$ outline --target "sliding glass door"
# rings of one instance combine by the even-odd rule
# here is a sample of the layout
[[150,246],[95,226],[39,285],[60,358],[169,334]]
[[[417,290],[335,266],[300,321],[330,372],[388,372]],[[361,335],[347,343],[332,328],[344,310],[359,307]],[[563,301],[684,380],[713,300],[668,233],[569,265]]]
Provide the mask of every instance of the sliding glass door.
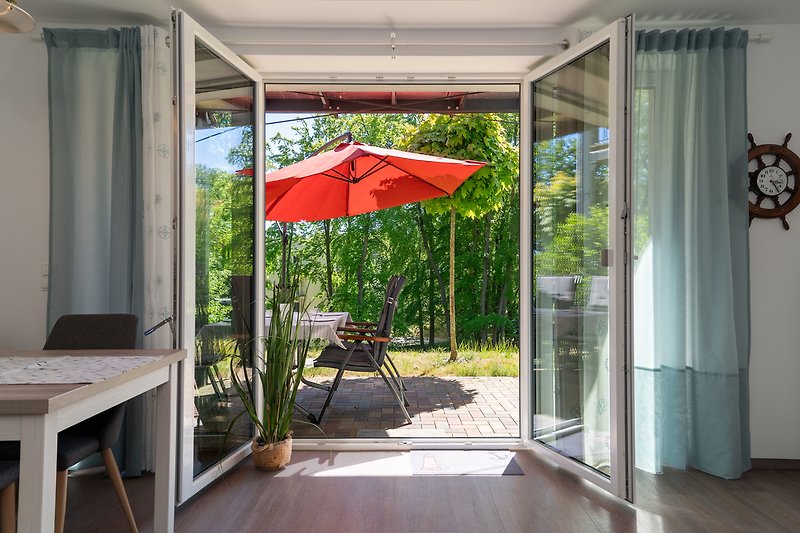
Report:
[[189,351],[182,382],[182,426],[179,500],[185,500],[246,454],[254,430],[246,416],[233,422],[243,406],[230,388],[231,357],[248,353],[254,339],[261,335],[262,321],[254,320],[263,305],[263,271],[255,266],[263,263],[263,211],[263,150],[263,85],[259,75],[182,12],[175,12],[178,45],[179,115],[181,151],[181,253],[180,332],[181,346]]
[[629,309],[627,183],[628,134],[626,110],[628,50],[626,43],[626,21],[616,22],[529,75],[524,84],[523,98],[528,110],[523,119],[527,132],[523,149],[527,184],[532,198],[527,224],[529,252],[527,259],[529,326],[529,352],[528,367],[530,403],[529,437],[533,445],[580,475],[621,497],[632,498],[629,488],[628,383],[625,372],[629,341],[627,314]]

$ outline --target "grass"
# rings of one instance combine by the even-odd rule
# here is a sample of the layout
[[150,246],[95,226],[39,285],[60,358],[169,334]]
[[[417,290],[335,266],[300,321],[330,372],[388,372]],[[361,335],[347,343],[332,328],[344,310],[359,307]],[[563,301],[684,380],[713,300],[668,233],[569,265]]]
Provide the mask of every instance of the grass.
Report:
[[[448,362],[450,353],[448,348],[435,348],[431,350],[414,350],[403,347],[390,347],[389,353],[401,376],[424,376],[451,377],[456,376],[467,377],[486,376],[497,377],[502,376],[519,377],[519,352],[517,346],[505,344],[485,349],[475,345],[462,345],[458,352],[458,359],[454,362]],[[336,372],[332,369],[321,369],[307,368],[304,373],[307,377],[333,377]],[[313,349],[309,352],[309,357],[313,357],[315,353]]]

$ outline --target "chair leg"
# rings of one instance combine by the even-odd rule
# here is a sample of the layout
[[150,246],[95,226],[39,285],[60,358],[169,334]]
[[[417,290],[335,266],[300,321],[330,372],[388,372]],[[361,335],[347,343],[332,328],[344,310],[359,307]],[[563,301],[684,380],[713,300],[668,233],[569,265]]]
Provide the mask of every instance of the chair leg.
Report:
[[388,361],[397,377],[399,381],[401,390],[403,391],[407,391],[408,390],[404,383],[400,374],[392,360],[389,356],[388,352],[386,355],[386,361]]
[[16,488],[16,483],[12,483],[0,491],[0,515],[2,515],[2,520],[0,523],[0,531],[3,533],[15,533],[16,529],[16,498],[15,494]]
[[209,374],[212,384],[212,386],[219,400],[222,401],[228,400],[229,396],[225,387],[224,381],[222,377],[218,368],[217,364],[214,364],[209,367]]
[[111,480],[118,499],[122,507],[128,522],[129,528],[132,533],[137,533],[138,531],[130,505],[126,493],[116,461],[110,447],[100,451],[108,474]]
[[401,394],[393,384],[389,380],[386,374],[379,366],[375,365],[376,370],[378,371],[386,384],[389,388],[393,394],[404,415],[410,424],[412,422],[411,418],[406,408],[405,403]]
[[318,424],[320,423],[325,412],[331,401],[334,394],[338,388],[344,373],[344,364],[339,370],[331,386],[323,406],[319,414],[315,417],[315,421],[310,418],[314,415],[309,415],[309,418],[313,423]]
[[56,484],[55,521],[54,533],[63,533],[64,529],[66,508],[67,494],[68,470],[63,470],[56,473]]
[[387,354],[385,361],[389,363],[389,365],[385,365],[386,371],[389,377],[391,378],[395,385],[397,390],[398,391],[405,406],[407,407],[411,406],[406,397],[405,392],[407,389],[404,384],[399,372]]
[[330,387],[308,381],[303,377],[301,381],[306,384],[320,389],[327,390],[328,394],[319,415],[315,416],[303,408],[301,406],[301,411],[308,413],[307,417],[312,423],[316,424],[320,423],[324,414],[332,399],[333,394],[336,392],[343,376],[346,367],[354,351],[361,346],[359,341],[352,345],[345,357]]

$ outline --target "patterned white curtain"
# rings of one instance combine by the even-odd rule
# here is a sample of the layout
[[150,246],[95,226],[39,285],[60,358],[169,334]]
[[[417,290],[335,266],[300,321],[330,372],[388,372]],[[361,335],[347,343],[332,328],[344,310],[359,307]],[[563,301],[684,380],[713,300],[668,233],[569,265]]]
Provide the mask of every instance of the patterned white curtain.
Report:
[[[166,29],[143,25],[141,29],[141,63],[143,132],[143,184],[144,206],[143,236],[144,252],[144,311],[142,319],[145,330],[173,314],[174,219],[173,198],[173,177],[171,54],[168,41],[170,33]],[[153,438],[155,434],[155,393],[151,391],[146,402],[144,416],[145,431],[143,432],[144,470],[153,471]],[[170,327],[164,326],[144,339],[144,348],[161,349],[173,347],[173,335]]]

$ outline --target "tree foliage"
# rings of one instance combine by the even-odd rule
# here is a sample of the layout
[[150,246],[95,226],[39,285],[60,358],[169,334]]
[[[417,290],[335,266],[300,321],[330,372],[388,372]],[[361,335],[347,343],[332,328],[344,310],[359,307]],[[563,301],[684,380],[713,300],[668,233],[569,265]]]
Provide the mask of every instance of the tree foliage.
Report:
[[[409,342],[431,345],[446,338],[448,312],[447,289],[451,205],[455,206],[459,215],[455,231],[455,303],[459,311],[456,322],[460,342],[517,342],[519,312],[519,252],[518,115],[472,115],[359,114],[318,117],[295,124],[292,137],[277,134],[270,136],[266,146],[268,168],[279,168],[301,160],[333,138],[349,130],[357,142],[490,163],[463,184],[451,199],[432,200],[421,204],[410,204],[363,215],[320,222],[289,224],[290,269],[312,284],[312,291],[322,296],[313,306],[349,311],[354,319],[375,320],[382,309],[387,279],[396,273],[407,277],[394,322],[394,337],[407,337]],[[212,225],[208,247],[209,305],[213,310],[208,320],[224,318],[225,309],[213,307],[230,296],[227,282],[214,283],[210,278],[229,279],[235,266],[232,208],[219,206],[231,212],[226,216],[207,218]],[[284,236],[278,223],[267,222],[265,256],[268,282],[276,283],[280,266]],[[209,174],[205,181],[215,190],[205,198],[198,191],[198,209],[208,209],[209,198],[220,195],[230,200],[235,193],[235,176],[213,170],[198,170]],[[228,162],[239,169],[252,165],[252,137],[245,128],[241,145],[230,151]]]

